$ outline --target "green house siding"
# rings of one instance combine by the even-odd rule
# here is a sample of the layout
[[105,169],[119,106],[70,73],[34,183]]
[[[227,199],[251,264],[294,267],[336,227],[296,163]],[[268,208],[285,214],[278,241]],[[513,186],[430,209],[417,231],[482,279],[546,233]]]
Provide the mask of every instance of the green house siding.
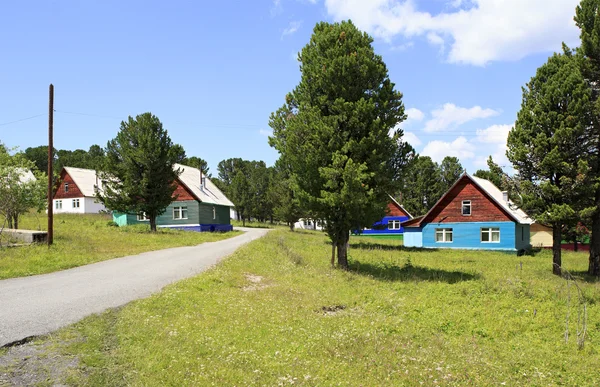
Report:
[[[157,217],[157,225],[166,225],[171,226],[182,225],[199,224],[199,214],[198,210],[199,204],[197,201],[175,201],[170,204],[167,208],[165,212]],[[187,207],[187,219],[173,219],[174,211],[173,211],[175,207]]]
[[[192,201],[176,201],[171,203],[167,208],[164,213],[157,217],[157,226],[178,226],[208,224],[213,224],[230,225],[230,209],[226,206],[216,205],[190,200]],[[119,226],[139,224],[148,224],[148,221],[138,221],[136,214],[131,214],[113,213],[113,219]],[[187,207],[187,219],[174,219],[174,207]]]
[[230,224],[230,210],[228,206],[215,205],[208,203],[199,203],[199,224]]

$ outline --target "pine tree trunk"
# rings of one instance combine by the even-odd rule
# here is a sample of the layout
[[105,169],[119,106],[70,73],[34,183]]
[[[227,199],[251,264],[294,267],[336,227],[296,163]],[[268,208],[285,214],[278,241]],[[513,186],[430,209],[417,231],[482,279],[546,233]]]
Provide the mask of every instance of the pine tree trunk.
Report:
[[576,239],[574,242],[574,252],[578,252],[578,242]]
[[331,267],[334,268],[335,266],[335,258],[336,248],[336,244],[332,242],[332,246],[331,263]]
[[293,233],[294,229],[294,224],[293,222],[289,222],[289,227],[291,232],[292,231]]
[[562,264],[561,259],[561,228],[560,224],[555,223],[553,226],[553,249],[552,247],[553,253],[553,274],[557,275],[561,275],[561,268]]
[[8,223],[8,227],[9,229],[13,229],[13,221],[11,213],[10,215],[9,213],[7,217]]
[[14,222],[13,220],[14,225],[14,229],[18,229],[19,228],[18,221],[18,215],[15,215],[14,218]]
[[246,220],[245,216],[242,216],[243,227],[245,227],[245,224]]
[[588,274],[591,275],[600,277],[600,211],[597,211],[592,217],[592,230],[590,244],[590,249]]
[[157,231],[156,222],[156,217],[152,217],[152,215],[149,220],[150,224],[150,228],[151,232],[155,232]]
[[346,270],[348,269],[348,261],[347,257],[348,247],[349,236],[347,232],[345,232],[338,238],[337,243],[338,266],[338,267],[342,268]]

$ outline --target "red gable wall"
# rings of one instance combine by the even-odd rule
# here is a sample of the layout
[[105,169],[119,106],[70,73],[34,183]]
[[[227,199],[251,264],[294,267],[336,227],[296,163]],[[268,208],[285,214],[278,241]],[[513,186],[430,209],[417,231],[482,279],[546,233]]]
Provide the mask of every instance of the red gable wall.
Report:
[[[82,193],[69,174],[63,169],[61,173],[57,189],[53,197],[55,199],[60,199],[79,198],[84,197],[83,193]],[[65,183],[68,183],[68,192],[65,192],[64,188]]]
[[396,216],[400,217],[404,216],[406,217],[410,217],[400,206],[395,203],[395,202],[391,201],[387,206],[387,215],[390,216]]
[[[466,176],[463,176],[459,182],[443,199],[422,223],[439,222],[480,222],[503,221],[513,221],[513,219],[498,205],[491,199]],[[462,216],[462,200],[471,200],[471,216]]]
[[178,180],[174,183],[176,184],[176,189],[174,193],[173,192],[173,197],[177,197],[175,201],[184,201],[197,200],[193,195],[190,190],[186,187]]

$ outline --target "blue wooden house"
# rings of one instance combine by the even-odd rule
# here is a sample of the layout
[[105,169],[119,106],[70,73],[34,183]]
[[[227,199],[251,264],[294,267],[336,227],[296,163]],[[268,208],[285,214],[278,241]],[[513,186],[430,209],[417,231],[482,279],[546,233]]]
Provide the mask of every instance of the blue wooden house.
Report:
[[404,230],[401,223],[412,218],[409,212],[390,195],[390,201],[387,206],[386,215],[379,221],[373,224],[372,228],[362,230],[360,234],[373,237],[391,237],[403,235]]
[[472,249],[514,251],[518,251],[530,247],[530,225],[534,222],[527,214],[513,204],[508,198],[507,192],[503,192],[492,183],[487,180],[471,176],[465,172],[429,211],[426,215],[406,221],[401,224],[405,228],[404,238],[404,246],[409,247]]

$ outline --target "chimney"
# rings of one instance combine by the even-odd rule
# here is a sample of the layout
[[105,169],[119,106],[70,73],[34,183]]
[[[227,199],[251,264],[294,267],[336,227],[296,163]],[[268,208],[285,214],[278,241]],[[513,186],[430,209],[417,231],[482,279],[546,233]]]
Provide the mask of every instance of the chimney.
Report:
[[503,200],[507,203],[509,202],[508,192],[506,191],[502,191]]

